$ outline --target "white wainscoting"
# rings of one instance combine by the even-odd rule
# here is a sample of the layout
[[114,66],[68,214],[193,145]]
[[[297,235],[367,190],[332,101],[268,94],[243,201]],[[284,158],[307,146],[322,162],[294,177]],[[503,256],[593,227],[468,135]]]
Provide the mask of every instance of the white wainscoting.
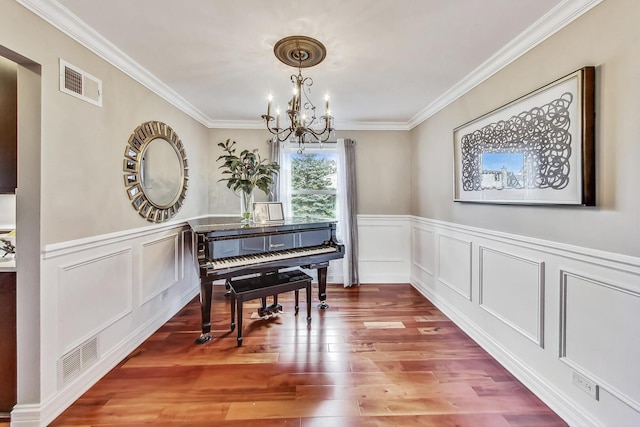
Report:
[[[640,425],[640,342],[637,338],[640,319],[640,259],[596,250],[416,217],[411,218],[412,249],[411,283],[571,425],[631,427]],[[600,390],[597,400],[572,383],[574,372],[595,383]]]
[[[47,246],[42,255],[41,293],[42,355],[41,379],[42,401],[41,405],[18,405],[12,413],[12,425],[21,426],[46,425],[191,300],[199,291],[198,273],[192,255],[192,236],[185,221],[176,222]],[[66,381],[60,381],[60,371],[67,354],[75,354],[86,342],[97,343],[97,359]]]
[[[68,242],[56,243],[45,247],[42,256],[42,362],[42,405],[18,405],[12,413],[12,423],[17,426],[46,425],[195,296],[199,290],[198,272],[192,256],[193,246],[192,236],[184,220]],[[358,217],[360,238],[360,275],[362,283],[408,283],[411,263],[411,247],[410,216],[390,216],[362,215]],[[66,355],[73,353],[88,342],[97,342],[97,361],[69,380],[61,383],[59,370]],[[329,271],[329,282],[342,283],[341,262],[332,262]]]
[[[588,277],[578,273],[561,270],[561,333],[560,356],[567,364],[607,390],[616,397],[640,412],[640,347],[638,343],[638,328],[640,324],[640,288],[632,289],[622,283],[614,283],[609,279]],[[635,315],[635,321],[630,321],[629,314]]]
[[[567,421],[573,425],[640,426],[640,374],[636,364],[640,357],[636,326],[640,317],[640,259],[557,243],[410,216],[359,215],[361,283],[411,283]],[[183,221],[44,247],[42,262],[41,290],[42,405],[21,405],[12,411],[12,424],[18,426],[46,425],[198,293],[198,273],[192,257],[192,237]],[[65,354],[95,337],[98,344],[98,361],[63,385],[58,382],[58,363]],[[571,383],[575,372],[599,385],[598,401]],[[341,282],[340,265],[332,264],[334,282]]]
[[437,259],[435,255],[436,251],[434,232],[428,229],[425,229],[415,224],[412,228],[412,239],[411,243],[412,251],[412,260],[413,266],[419,268],[425,274],[434,278],[434,261]]
[[480,271],[478,283],[479,289],[479,303],[482,308],[540,346],[543,347],[544,291],[544,263],[480,246],[479,251],[479,267]]
[[360,282],[364,284],[369,283],[408,283],[411,263],[411,234],[410,217],[403,215],[358,215],[359,253],[359,268]]
[[472,259],[471,242],[446,235],[440,234],[438,237],[438,263],[437,276],[439,281],[468,300],[471,300],[471,263]]
[[[177,282],[179,273],[178,269],[179,261],[179,238],[181,234],[177,232],[170,235],[148,241],[142,244],[141,258],[140,281],[141,300],[143,304],[151,300],[169,288]],[[165,267],[161,269],[157,268],[160,265]]]
[[[58,312],[62,314],[59,333],[61,340],[62,354],[66,353],[88,339],[96,335],[110,325],[132,312],[132,296],[133,292],[131,248],[126,248],[121,250],[71,264],[58,266],[59,272],[57,284],[60,299]],[[91,301],[98,301],[100,304],[92,304]]]

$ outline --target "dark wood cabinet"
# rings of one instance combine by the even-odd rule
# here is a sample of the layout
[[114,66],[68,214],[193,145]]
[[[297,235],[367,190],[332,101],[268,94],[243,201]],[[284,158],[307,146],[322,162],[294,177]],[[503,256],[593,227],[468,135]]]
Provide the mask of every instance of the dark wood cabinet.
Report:
[[0,381],[0,420],[4,414],[10,412],[16,402],[17,368],[17,349],[16,326],[16,272],[0,272]]
[[14,194],[17,186],[17,65],[13,62],[0,56],[0,194]]

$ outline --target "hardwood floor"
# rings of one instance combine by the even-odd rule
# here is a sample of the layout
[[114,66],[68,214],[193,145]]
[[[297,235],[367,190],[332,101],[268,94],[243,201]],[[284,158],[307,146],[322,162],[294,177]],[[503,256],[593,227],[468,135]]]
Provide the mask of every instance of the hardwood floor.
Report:
[[491,426],[566,426],[564,422],[430,303],[409,285],[364,285],[359,288],[328,287],[330,310],[321,311],[314,306],[312,323],[308,329],[304,313],[294,318],[292,293],[279,296],[286,312],[266,320],[254,318],[258,301],[245,302],[244,343],[239,349],[236,345],[236,333],[230,333],[228,300],[221,286],[215,286],[212,313],[212,341],[203,345],[194,344],[200,326],[199,303],[197,297],[80,398],[53,422],[51,426],[139,426],[147,423],[156,426],[298,426],[363,426]]

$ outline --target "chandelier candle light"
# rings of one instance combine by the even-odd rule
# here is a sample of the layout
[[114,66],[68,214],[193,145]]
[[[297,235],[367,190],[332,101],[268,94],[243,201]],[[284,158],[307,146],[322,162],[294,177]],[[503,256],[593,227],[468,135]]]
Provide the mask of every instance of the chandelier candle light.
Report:
[[325,96],[325,112],[319,119],[316,115],[316,108],[307,95],[311,90],[314,81],[309,77],[302,77],[301,69],[316,65],[323,61],[326,55],[326,49],[323,44],[312,38],[304,36],[289,36],[278,41],[274,47],[274,54],[284,64],[298,68],[298,74],[293,74],[290,78],[293,85],[293,93],[286,112],[289,119],[289,128],[280,128],[280,110],[276,109],[275,117],[271,115],[272,105],[272,95],[268,96],[267,114],[261,116],[265,121],[267,129],[274,135],[273,139],[282,142],[294,137],[296,138],[301,152],[306,142],[326,142],[334,131],[333,124],[333,118],[330,114],[329,103],[329,96]]

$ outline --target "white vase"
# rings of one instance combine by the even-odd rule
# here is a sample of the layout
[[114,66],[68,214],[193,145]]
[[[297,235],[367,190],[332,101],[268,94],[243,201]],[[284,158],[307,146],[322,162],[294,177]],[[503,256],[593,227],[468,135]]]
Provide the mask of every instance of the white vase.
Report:
[[248,192],[242,191],[240,192],[241,206],[241,212],[242,222],[252,222],[253,207],[254,197],[253,192]]

